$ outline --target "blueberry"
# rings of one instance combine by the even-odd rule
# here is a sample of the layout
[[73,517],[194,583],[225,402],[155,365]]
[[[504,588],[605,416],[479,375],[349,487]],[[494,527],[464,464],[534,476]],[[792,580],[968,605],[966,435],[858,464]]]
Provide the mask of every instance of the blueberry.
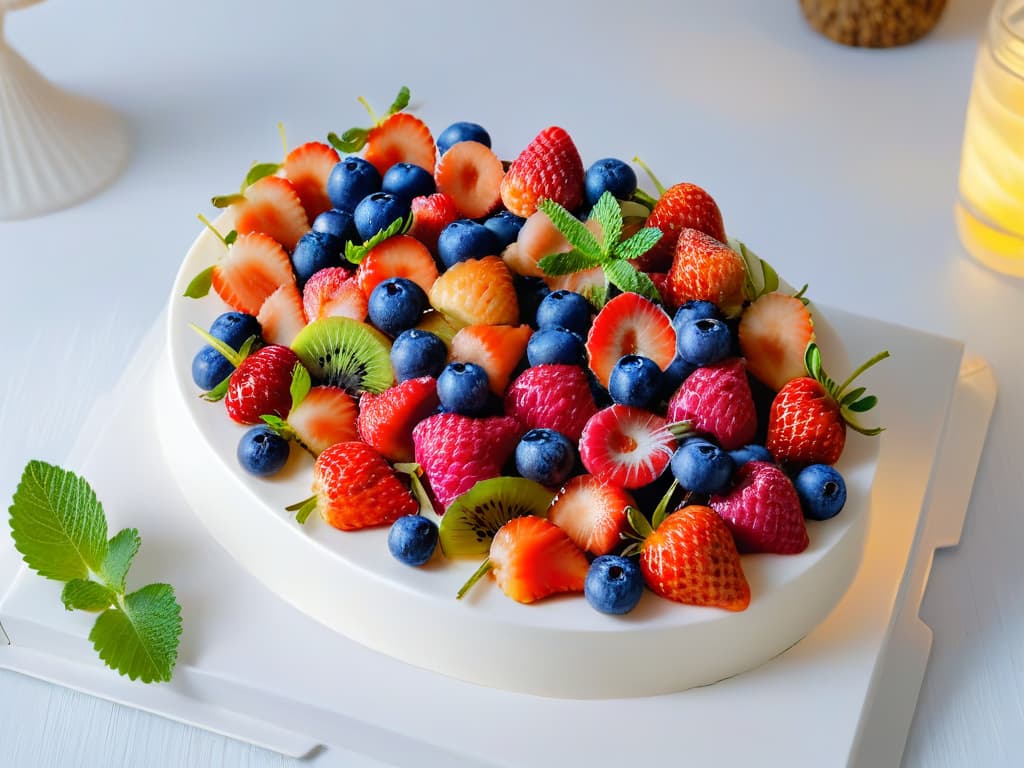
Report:
[[262,329],[256,317],[242,312],[231,311],[221,314],[214,320],[209,329],[210,335],[222,341],[233,349],[238,350],[247,339],[253,336],[260,340]]
[[703,318],[685,323],[677,332],[676,345],[677,355],[695,366],[707,365],[726,358],[732,349],[732,335],[728,326],[724,321],[712,318]]
[[603,613],[618,615],[627,613],[635,607],[643,594],[644,580],[639,567],[635,560],[617,555],[603,555],[596,558],[591,564],[585,580],[585,597],[592,607]]
[[368,314],[370,322],[377,328],[390,336],[394,336],[416,325],[429,302],[422,288],[412,280],[400,277],[392,277],[384,280],[373,289],[368,300]]
[[490,389],[487,373],[481,366],[466,362],[454,362],[447,365],[440,374],[437,381],[437,392],[441,405],[446,411],[466,415],[475,415],[481,412],[488,404]]
[[289,453],[289,444],[287,440],[276,433],[266,425],[254,427],[243,434],[237,449],[237,458],[242,467],[251,474],[258,476],[269,476],[279,471],[287,461]]
[[491,255],[496,255],[502,251],[497,235],[485,226],[468,219],[461,219],[448,224],[441,232],[438,238],[437,251],[440,259],[447,269],[459,262]]
[[345,211],[354,211],[359,202],[371,194],[380,190],[382,181],[380,174],[374,166],[361,158],[349,156],[335,165],[327,180],[327,193],[333,207]]
[[311,276],[323,268],[341,266],[341,255],[344,243],[333,235],[321,232],[309,231],[301,237],[291,255],[291,262],[300,291]]
[[554,291],[545,296],[538,307],[536,318],[538,327],[543,328],[559,326],[581,335],[586,335],[591,325],[591,318],[592,306],[581,294],[562,289]]
[[774,458],[769,450],[762,445],[756,444],[749,444],[733,450],[729,452],[737,469],[743,465],[751,461],[756,461],[774,463]]
[[541,302],[551,291],[542,278],[522,276],[517,274],[513,276],[515,289],[520,310],[520,322],[527,323],[536,329],[536,312]]
[[689,363],[677,354],[667,369],[662,373],[661,384],[660,398],[666,401],[670,400],[683,382],[696,368],[693,364]]
[[623,161],[615,158],[605,158],[595,162],[587,171],[585,177],[585,188],[587,204],[593,206],[606,190],[611,192],[616,199],[623,200],[631,198],[637,188],[637,176],[631,167]]
[[720,320],[724,319],[720,311],[716,305],[710,302],[701,300],[689,300],[678,308],[672,320],[672,324],[678,335],[684,325],[693,320],[707,319],[711,318]]
[[372,237],[382,230],[386,229],[396,220],[405,218],[411,212],[409,201],[401,199],[390,193],[384,192],[375,192],[366,197],[358,203],[353,213],[354,224],[359,237],[364,242]]
[[494,233],[502,250],[507,246],[518,239],[519,232],[526,220],[506,210],[502,210],[485,220],[482,224]]
[[436,139],[437,151],[442,155],[455,144],[464,141],[475,141],[491,148],[491,139],[488,133],[483,127],[476,123],[463,121],[454,123],[441,132]]
[[199,349],[192,362],[192,374],[193,380],[198,387],[204,391],[212,390],[233,372],[234,366],[211,346],[207,345]]
[[312,226],[313,232],[322,232],[333,236],[343,243],[356,239],[357,235],[354,225],[351,211],[334,208],[323,212],[314,219]]
[[812,464],[801,470],[793,481],[805,516],[813,520],[824,520],[832,518],[840,512],[845,504],[847,495],[845,482],[841,474],[832,466],[821,464]]
[[563,434],[554,430],[545,428],[538,428],[527,431],[520,440],[515,450],[515,460],[517,471],[524,477],[546,486],[559,486],[570,476],[575,466],[576,454],[573,442]]
[[694,438],[685,441],[677,448],[671,460],[672,473],[684,489],[700,494],[712,494],[723,490],[731,478],[734,469],[734,462],[728,453],[718,446],[705,439]]
[[383,176],[381,190],[409,202],[415,197],[433,194],[437,190],[433,175],[420,166],[406,162],[399,162],[391,166]]
[[545,364],[567,364],[580,365],[585,361],[585,348],[583,340],[578,334],[561,327],[549,327],[536,331],[530,338],[527,345],[527,355],[530,366],[535,366]]
[[387,542],[389,551],[398,561],[411,566],[421,566],[428,562],[434,553],[438,540],[438,527],[433,521],[418,515],[406,515],[396,519],[389,530]]
[[437,377],[447,364],[448,351],[446,345],[438,336],[428,331],[413,328],[401,332],[395,339],[392,346],[390,356],[395,378],[399,382],[424,376]]
[[621,357],[610,372],[608,390],[613,401],[623,405],[645,408],[649,407],[660,392],[662,372],[656,363],[650,359],[640,355],[631,354]]

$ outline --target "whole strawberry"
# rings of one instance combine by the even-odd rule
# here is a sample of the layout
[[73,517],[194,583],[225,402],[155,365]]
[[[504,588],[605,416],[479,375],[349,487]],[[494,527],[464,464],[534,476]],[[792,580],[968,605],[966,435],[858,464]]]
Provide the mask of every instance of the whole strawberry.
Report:
[[578,365],[547,364],[529,368],[517,377],[507,389],[504,401],[506,415],[517,419],[525,429],[544,428],[555,430],[575,441],[579,440],[586,422],[598,411],[585,371]]
[[860,366],[841,384],[836,384],[822,369],[820,351],[815,343],[807,345],[805,360],[808,376],[795,378],[786,383],[774,398],[769,412],[768,431],[765,445],[779,463],[797,467],[813,464],[834,464],[844,451],[847,426],[864,435],[876,435],[883,431],[881,427],[865,428],[856,421],[856,415],[868,411],[877,404],[877,397],[866,395],[864,387],[849,388],[858,375],[890,355],[887,351],[877,354]]
[[288,417],[292,400],[290,389],[294,367],[300,364],[297,355],[288,347],[277,345],[269,345],[246,357],[230,377],[225,398],[226,409],[231,419],[242,424],[260,424],[262,415],[277,415],[283,419]]
[[659,228],[663,233],[662,239],[651,249],[637,260],[636,266],[643,271],[663,272],[668,268],[673,258],[674,248],[680,232],[688,228],[700,231],[724,243],[726,236],[722,216],[720,210],[712,197],[701,187],[688,183],[679,183],[665,190],[647,219],[646,226]]
[[743,258],[726,244],[696,229],[688,228],[680,231],[668,275],[668,302],[674,306],[681,306],[691,300],[708,301],[716,305],[727,315],[737,314],[743,304],[746,267]]
[[690,420],[696,430],[712,435],[725,450],[734,450],[752,441],[757,428],[757,415],[753,396],[747,379],[744,361],[740,358],[733,358],[696,369],[683,383],[669,401],[667,417],[670,422]]
[[745,464],[736,472],[731,489],[726,494],[713,496],[709,504],[725,522],[731,531],[739,551],[746,553],[762,553],[793,554],[801,552],[807,548],[809,541],[798,495],[788,476],[776,465],[759,461],[752,461]]
[[501,183],[501,198],[506,208],[517,216],[528,217],[534,213],[542,200],[549,198],[572,212],[581,206],[584,196],[584,168],[579,152],[569,134],[561,127],[551,126],[540,132],[520,154],[508,169]]

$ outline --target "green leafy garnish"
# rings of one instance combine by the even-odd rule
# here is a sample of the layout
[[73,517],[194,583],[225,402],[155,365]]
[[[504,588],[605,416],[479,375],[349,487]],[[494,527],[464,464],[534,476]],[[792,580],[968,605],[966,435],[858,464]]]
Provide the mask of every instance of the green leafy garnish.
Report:
[[857,367],[844,382],[838,384],[827,374],[822,366],[821,352],[816,343],[810,342],[805,351],[804,362],[808,375],[819,383],[839,406],[842,419],[850,428],[863,435],[874,436],[884,431],[884,427],[866,428],[858,423],[855,415],[869,411],[877,405],[879,399],[873,395],[865,395],[865,387],[849,388],[858,376],[874,365],[890,356],[888,351],[879,352]]
[[46,578],[65,582],[61,598],[66,609],[101,613],[88,637],[100,657],[109,667],[134,680],[147,682],[170,680],[175,665],[182,626],[180,609],[170,584],[151,584],[131,593],[125,594],[126,575],[141,542],[136,529],[124,529],[107,541],[107,522],[102,506],[88,482],[73,473],[41,461],[28,462],[9,508],[9,522],[14,545],[28,566]]
[[406,233],[412,225],[413,218],[411,213],[407,217],[396,219],[387,228],[383,229],[360,245],[350,241],[345,244],[345,257],[350,263],[358,265],[372,248],[391,237]]
[[727,243],[731,249],[742,257],[745,267],[744,297],[752,302],[764,294],[776,292],[780,284],[778,275],[772,266],[759,257],[742,242],[730,236]]
[[189,298],[201,298],[207,296],[212,286],[212,274],[216,265],[213,265],[202,271],[193,278],[186,288],[183,295]]
[[276,173],[281,169],[282,164],[278,163],[254,163],[248,172],[243,183],[243,190],[261,179]]
[[368,112],[373,124],[370,128],[354,127],[343,132],[340,136],[334,132],[330,132],[327,137],[328,143],[342,153],[349,154],[360,151],[365,144],[372,128],[380,125],[390,116],[405,109],[408,105],[410,100],[410,91],[408,87],[402,85],[396,97],[383,117],[379,117],[365,98],[361,96],[357,99]]

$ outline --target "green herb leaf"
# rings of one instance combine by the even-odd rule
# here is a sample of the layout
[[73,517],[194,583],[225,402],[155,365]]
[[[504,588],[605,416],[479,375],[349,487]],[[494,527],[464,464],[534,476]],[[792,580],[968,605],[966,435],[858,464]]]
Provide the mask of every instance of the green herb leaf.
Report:
[[342,153],[349,154],[356,152],[362,149],[366,142],[369,133],[369,129],[359,128],[350,128],[343,133],[340,137],[334,132],[329,133],[327,137],[328,142],[336,149]]
[[605,259],[605,254],[592,232],[580,221],[561,205],[549,199],[545,199],[539,204],[538,209],[547,214],[555,226],[574,248],[592,258],[600,260]]
[[653,227],[645,227],[626,240],[618,244],[615,248],[613,254],[616,258],[625,259],[636,259],[646,253],[662,239],[663,234],[660,229]]
[[394,114],[406,108],[410,101],[410,91],[408,87],[402,86],[395,100],[390,106],[387,114],[390,115]]
[[137,529],[127,528],[118,532],[109,542],[106,556],[99,570],[99,574],[110,588],[120,593],[124,592],[127,573],[135,555],[142,544]]
[[212,273],[216,265],[207,268],[202,271],[191,280],[184,293],[185,297],[197,299],[207,296],[212,286]]
[[656,286],[647,274],[638,270],[629,262],[622,260],[613,260],[602,265],[605,273],[610,282],[624,292],[631,292],[639,294],[653,301],[662,301]]
[[113,590],[97,582],[85,579],[73,579],[65,584],[61,597],[66,610],[82,610],[92,612],[105,610],[116,603],[116,596]]
[[619,244],[623,227],[623,217],[621,207],[611,192],[605,191],[591,210],[590,218],[594,219],[601,225],[603,252],[606,257],[610,257],[614,250]]
[[316,508],[318,503],[317,494],[310,497],[294,504],[285,507],[286,511],[296,512],[296,521],[300,524],[305,524],[310,515]]
[[848,410],[858,413],[862,413],[872,409],[878,404],[878,398],[872,394],[847,406]]
[[245,199],[244,195],[240,193],[234,193],[234,194],[218,196],[211,198],[212,205],[217,208],[225,208],[235,203],[243,202]]
[[89,638],[100,657],[108,666],[133,680],[140,679],[145,683],[169,680],[177,659],[178,644],[181,631],[180,607],[176,601],[173,588],[167,584],[151,584],[124,597],[123,606],[107,609],[97,619]]
[[608,302],[608,290],[606,286],[602,285],[594,285],[583,289],[582,294],[598,311]]
[[272,429],[277,434],[288,439],[294,434],[293,430],[285,420],[274,414],[260,415],[260,419]]
[[844,395],[839,406],[844,407],[848,406],[860,398],[866,391],[866,387],[857,387]]
[[627,519],[633,531],[643,539],[648,538],[654,531],[650,523],[640,510],[632,506],[626,508],[627,515]]
[[107,553],[107,526],[102,507],[93,490],[84,479],[59,467],[39,461],[32,461],[26,466],[9,510],[11,531],[16,548],[30,567],[44,577],[61,581],[87,578],[90,571],[98,571]]
[[261,179],[276,173],[281,169],[282,165],[278,163],[254,163],[246,175],[243,188],[247,188]]
[[544,257],[538,261],[538,267],[549,276],[560,276],[593,268],[601,264],[603,259],[593,257],[575,249],[569,252],[552,254]]
[[358,265],[372,248],[391,237],[402,234],[408,230],[412,223],[413,218],[411,213],[408,217],[394,220],[387,228],[381,230],[361,245],[357,245],[352,242],[347,242],[345,248],[345,256],[348,261]]
[[212,389],[200,395],[203,400],[210,402],[218,402],[225,397],[230,384],[231,374],[230,374]]
[[296,363],[292,371],[292,378],[290,387],[291,405],[291,410],[297,408],[310,391],[312,384],[310,375],[307,369],[300,363]]

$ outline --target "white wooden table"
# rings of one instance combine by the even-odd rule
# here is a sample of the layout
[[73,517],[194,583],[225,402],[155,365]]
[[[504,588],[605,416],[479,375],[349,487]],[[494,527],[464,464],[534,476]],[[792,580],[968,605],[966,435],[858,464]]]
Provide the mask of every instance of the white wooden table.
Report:
[[[116,0],[98,5],[55,0],[9,16],[5,29],[14,46],[59,84],[110,103],[130,119],[136,144],[130,167],[112,188],[85,205],[43,218],[0,225],[0,262],[5,290],[0,301],[0,492],[8,499],[28,458],[62,460],[95,396],[116,383],[135,346],[156,318],[209,195],[232,190],[249,162],[279,154],[275,123],[284,119],[293,143],[362,122],[356,94],[385,105],[401,83],[410,85],[421,116],[438,129],[459,118],[488,125],[499,148],[511,153],[547,123],[558,122],[574,133],[585,159],[640,154],[668,181],[689,180],[706,186],[722,207],[727,227],[824,303],[964,340],[992,363],[1001,391],[960,547],[937,556],[922,615],[935,631],[934,649],[903,763],[907,766],[1009,766],[1024,763],[1024,521],[1019,512],[1024,490],[1019,434],[1024,427],[1024,350],[1018,318],[1024,307],[1024,282],[996,276],[963,257],[950,216],[972,63],[988,2],[952,0],[937,30],[916,46],[885,52],[846,50],[808,30],[793,0],[595,2],[588,5],[522,0],[514,11],[479,3],[306,4],[202,3],[147,4]],[[0,671],[0,764],[15,766],[274,766],[290,762],[277,755],[11,673]],[[311,761],[318,765],[351,764],[325,752]]]

